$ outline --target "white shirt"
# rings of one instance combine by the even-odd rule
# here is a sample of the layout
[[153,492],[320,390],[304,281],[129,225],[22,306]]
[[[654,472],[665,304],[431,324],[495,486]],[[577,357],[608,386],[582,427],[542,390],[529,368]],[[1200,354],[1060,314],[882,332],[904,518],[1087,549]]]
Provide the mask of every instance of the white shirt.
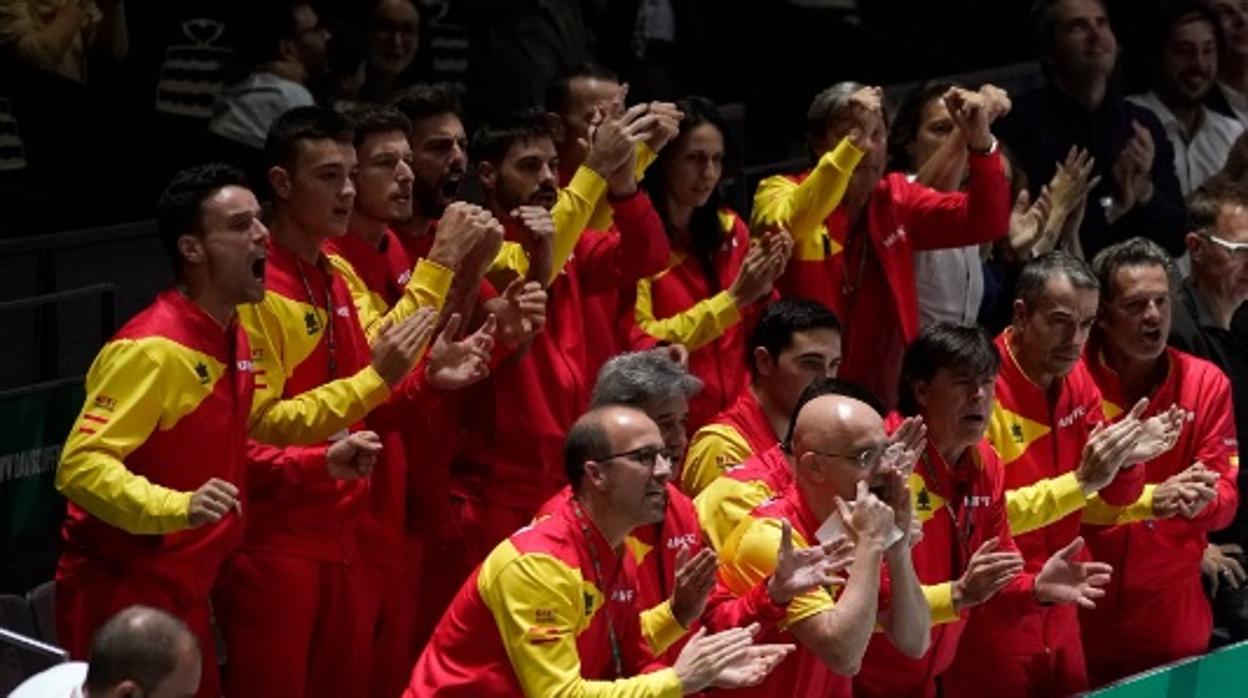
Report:
[[8,698],[82,698],[82,687],[88,672],[88,664],[84,662],[68,662],[57,665],[29,678],[10,694]]
[[1185,196],[1198,187],[1209,177],[1221,169],[1233,144],[1245,127],[1238,122],[1201,106],[1201,118],[1195,132],[1187,135],[1178,119],[1153,91],[1146,94],[1129,97],[1130,101],[1153,112],[1157,117],[1165,130],[1174,150],[1174,169],[1179,180],[1181,192]]
[[288,110],[296,107],[314,105],[312,94],[303,85],[266,72],[257,72],[225,90],[218,99],[214,109],[215,116],[209,125],[209,130],[218,135],[258,150],[263,149],[269,126]]

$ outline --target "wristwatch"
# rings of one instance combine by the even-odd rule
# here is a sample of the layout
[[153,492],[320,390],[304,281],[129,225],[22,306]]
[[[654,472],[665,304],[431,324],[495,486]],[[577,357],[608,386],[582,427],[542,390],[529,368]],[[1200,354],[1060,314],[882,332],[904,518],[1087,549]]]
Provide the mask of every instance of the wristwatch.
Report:
[[985,150],[972,149],[968,144],[968,151],[975,154],[985,156],[995,153],[998,149],[998,139],[994,136],[990,136],[991,140],[990,146]]

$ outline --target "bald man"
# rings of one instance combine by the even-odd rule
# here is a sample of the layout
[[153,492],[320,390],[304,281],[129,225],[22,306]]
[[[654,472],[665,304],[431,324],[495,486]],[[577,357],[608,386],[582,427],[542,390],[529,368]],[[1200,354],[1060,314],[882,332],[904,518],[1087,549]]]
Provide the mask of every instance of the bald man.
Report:
[[781,494],[754,510],[729,536],[720,552],[722,586],[734,595],[742,595],[775,571],[778,543],[786,534],[784,522],[791,524],[794,548],[816,544],[822,524],[849,532],[856,541],[855,559],[844,586],[823,588],[799,596],[788,604],[783,621],[762,635],[768,641],[798,641],[799,651],[781,663],[767,680],[743,696],[851,696],[850,676],[858,671],[874,628],[879,624],[896,648],[907,657],[919,657],[928,649],[930,613],[910,558],[910,522],[912,514],[904,467],[914,454],[888,450],[889,442],[880,413],[864,402],[844,395],[828,395],[811,400],[797,417],[792,436],[794,483]]
[[673,472],[659,428],[644,412],[633,407],[611,406],[592,409],[573,424],[565,441],[564,463],[574,495],[545,518],[500,542],[460,589],[414,669],[405,697],[457,697],[583,695],[625,695],[656,698],[695,693],[711,685],[729,689],[758,683],[793,647],[781,645],[750,645],[756,627],[695,634],[669,668],[658,663],[640,635],[636,561],[623,544],[633,528],[662,521],[667,503],[666,485]]
[[196,694],[200,685],[202,670],[201,655],[197,639],[184,623],[166,612],[145,606],[129,606],[104,623],[92,638],[89,663],[72,662],[56,666],[29,679],[10,694],[10,698],[119,698],[133,696],[152,698],[187,698]]

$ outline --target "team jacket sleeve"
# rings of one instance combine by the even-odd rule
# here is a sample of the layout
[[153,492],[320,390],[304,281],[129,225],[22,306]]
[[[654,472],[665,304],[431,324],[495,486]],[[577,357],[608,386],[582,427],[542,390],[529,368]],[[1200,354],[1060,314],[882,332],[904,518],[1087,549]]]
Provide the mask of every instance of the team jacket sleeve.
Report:
[[655,656],[660,655],[681,638],[689,629],[681,625],[672,612],[670,598],[653,607],[642,611],[640,615],[640,626],[641,634],[646,643],[649,652]]
[[912,185],[906,188],[907,196],[906,205],[901,208],[907,225],[913,233],[914,248],[920,250],[963,246],[992,241],[1005,235],[1008,230],[1010,209],[1009,186],[1005,177],[999,151],[987,155],[968,153],[968,179],[966,192],[941,193],[920,185]]
[[630,286],[645,277],[663,271],[670,255],[670,246],[663,225],[645,193],[640,190],[633,195],[610,203],[615,211],[615,226],[609,231],[592,230],[582,235],[575,248],[580,277],[586,293],[616,292],[623,286]]
[[763,181],[756,192],[750,226],[756,230],[782,228],[788,230],[797,246],[808,245],[817,239],[826,219],[841,201],[854,170],[865,152],[844,138],[835,148],[822,156],[809,176],[799,185],[783,177],[772,177]]
[[1006,509],[1010,533],[1018,535],[1041,528],[1061,519],[1085,506],[1087,500],[1074,473],[1070,472],[1057,477],[1043,479],[1025,487],[1009,490],[1005,493]]
[[[748,597],[755,588],[763,585],[775,570],[781,536],[781,521],[768,518],[757,519],[751,518],[742,522],[726,543],[720,553],[719,583],[735,596]],[[820,588],[801,594],[786,605],[784,619],[779,622],[783,629],[834,607],[833,597],[829,590]],[[793,531],[793,544],[795,549],[810,547],[798,532]]]
[[[581,580],[566,565],[549,556],[538,554],[527,554],[516,558],[499,570],[497,578],[488,584],[479,583],[479,588],[492,613],[511,664],[525,695],[531,698],[561,697],[574,698],[628,698],[681,696],[681,684],[674,671],[670,669],[613,681],[593,681],[583,678],[576,643],[576,634],[584,614]],[[597,613],[606,613],[609,609],[599,608]]]
[[249,496],[272,496],[286,489],[297,491],[309,484],[329,479],[327,460],[327,445],[276,447],[250,440],[247,445],[246,472]]
[[[633,318],[633,325],[648,338],[659,341],[682,343],[692,352],[716,340],[730,327],[741,321],[742,313],[727,290],[701,301],[684,311],[662,318],[656,318],[653,310],[652,289],[653,280],[648,278],[637,281]],[[645,345],[645,341],[636,341],[633,345]]]
[[124,463],[126,456],[142,445],[159,425],[162,413],[162,400],[168,393],[160,383],[160,366],[138,341],[115,340],[105,345],[93,364],[86,379],[86,402],[65,443],[55,480],[57,489],[68,498],[99,519],[132,534],[158,534],[174,532],[188,527],[187,519],[191,494],[162,487],[129,470]]
[[340,257],[332,255],[328,258],[344,279],[353,299],[361,325],[370,344],[374,341],[384,327],[401,322],[425,306],[440,311],[444,305],[454,277],[454,271],[428,259],[422,259],[418,261],[404,289],[403,296],[391,307],[386,307],[380,297],[370,291],[360,278],[351,264]]
[[604,197],[607,189],[607,183],[605,179],[589,168],[581,166],[576,172],[566,188],[560,189],[557,201],[551,212],[555,228],[555,235],[553,245],[552,275],[547,284],[551,283],[570,258],[581,235],[587,228],[595,208]]
[[261,359],[252,363],[256,375],[256,389],[250,418],[249,435],[258,441],[279,445],[311,445],[316,444],[360,421],[363,417],[389,397],[390,388],[371,365],[351,376],[332,381],[290,398],[282,399],[285,376],[295,368],[285,364],[282,342],[282,330],[279,319],[264,308],[267,300],[257,304],[240,307],[239,313],[253,350],[258,348]]
[[750,456],[749,446],[735,430],[725,425],[713,424],[702,427],[696,432],[691,443],[682,469],[680,486],[682,491],[691,498],[695,497],[729,467],[742,463]]

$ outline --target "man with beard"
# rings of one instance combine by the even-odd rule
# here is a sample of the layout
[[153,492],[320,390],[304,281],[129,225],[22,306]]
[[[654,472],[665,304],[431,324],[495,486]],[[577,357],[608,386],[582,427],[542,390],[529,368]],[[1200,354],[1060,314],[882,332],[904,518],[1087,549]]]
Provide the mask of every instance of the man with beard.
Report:
[[769,641],[796,639],[800,647],[758,688],[741,695],[774,696],[851,696],[850,677],[858,671],[871,634],[879,626],[904,655],[918,658],[928,647],[929,610],[911,561],[910,547],[912,511],[905,470],[917,452],[891,449],[881,416],[873,406],[845,395],[826,395],[810,401],[797,419],[791,439],[795,476],[791,486],[755,510],[731,534],[720,551],[720,591],[742,597],[776,570],[778,544],[791,534],[794,547],[801,549],[829,540],[832,531],[843,531],[855,541],[854,558],[844,585],[816,588],[786,603],[783,620],[762,636]]
[[1076,538],[1038,565],[1024,571],[1024,561],[1011,536],[1006,513],[1005,474],[1003,465],[983,434],[992,410],[995,380],[1001,363],[998,351],[982,328],[939,323],[925,329],[907,351],[903,363],[899,410],[887,420],[895,424],[905,417],[921,416],[927,428],[927,445],[910,479],[915,513],[924,535],[911,552],[931,608],[933,622],[931,648],[917,660],[900,655],[882,636],[874,636],[854,683],[855,697],[936,697],[939,677],[953,662],[969,610],[995,597],[1023,614],[1039,605],[1070,604],[1090,608],[1102,595],[1112,569],[1108,564],[1078,561],[1084,540]]
[[1153,89],[1146,94],[1130,98],[1132,102],[1151,111],[1162,125],[1174,151],[1174,168],[1182,194],[1186,196],[1222,167],[1232,146],[1244,127],[1235,120],[1204,107],[1204,101],[1212,88],[1218,71],[1219,50],[1222,42],[1218,15],[1204,2],[1184,2],[1167,8],[1157,22],[1158,32],[1152,57]]
[[[692,501],[670,481],[665,483],[666,503],[663,520],[634,529],[625,541],[637,564],[637,596],[642,636],[650,650],[667,663],[674,663],[684,645],[681,639],[703,622],[713,630],[760,622],[774,622],[782,619],[784,606],[798,595],[834,582],[834,574],[850,564],[853,545],[843,536],[825,545],[796,551],[789,545],[781,546],[776,574],[743,598],[720,597],[708,606],[708,595],[714,585],[717,566],[715,550],[705,547]],[[656,352],[635,352],[612,357],[598,374],[591,402],[591,409],[617,405],[641,409],[658,425],[670,463],[679,463],[688,443],[685,427],[691,396],[701,389],[701,381],[670,358]],[[574,496],[570,485],[546,502],[535,518],[553,515]],[[627,617],[622,622],[636,623],[636,617]]]
[[[1037,569],[1078,537],[1081,512],[1095,493],[1101,501],[1117,506],[1134,503],[1143,491],[1143,463],[1171,449],[1182,427],[1183,411],[1174,406],[1141,422],[1140,416],[1149,401],[1142,399],[1120,420],[1105,427],[1101,395],[1080,356],[1096,316],[1099,284],[1083,262],[1059,250],[1035,259],[1023,268],[1017,283],[1013,324],[995,340],[1002,361],[986,435],[1005,467],[1006,510],[1010,528],[1028,569]],[[1037,606],[1022,613],[1006,600],[995,598],[972,609],[955,661],[946,674],[944,687],[952,695],[1065,695],[1087,689],[1087,680],[1076,612],[1072,606]]]
[[[1204,187],[1193,193],[1188,202],[1189,231],[1186,241],[1191,258],[1192,274],[1181,282],[1175,294],[1169,345],[1212,362],[1226,373],[1231,383],[1237,435],[1248,435],[1248,305],[1248,191],[1240,184],[1222,182],[1217,185]],[[1231,526],[1211,535],[1204,562],[1205,573],[1210,579],[1216,626],[1227,628],[1234,642],[1248,638],[1248,590],[1245,586],[1245,551],[1248,547],[1248,498],[1241,496],[1239,510]],[[1248,489],[1248,472],[1241,470],[1238,484],[1241,493]]]
[[1182,253],[1183,216],[1182,197],[1174,172],[1172,148],[1163,128],[1149,111],[1125,100],[1112,80],[1119,49],[1103,0],[1035,0],[1032,11],[1033,31],[1041,64],[1049,84],[1020,97],[1010,115],[1001,121],[997,131],[1031,184],[1034,202],[1041,185],[1050,181],[1072,147],[1086,149],[1095,161],[1093,177],[1100,177],[1100,185],[1091,192],[1079,233],[1082,247],[1089,258],[1104,247],[1142,232],[1176,256]]
[[[1088,347],[1088,366],[1105,400],[1106,413],[1114,416],[1135,400],[1149,398],[1151,411],[1172,401],[1184,411],[1188,423],[1173,450],[1143,465],[1147,485],[1140,501],[1130,508],[1087,511],[1084,520],[1103,525],[1085,527],[1090,550],[1097,559],[1113,562],[1117,573],[1100,608],[1080,615],[1090,682],[1097,686],[1207,650],[1213,617],[1202,587],[1201,564],[1209,532],[1228,526],[1236,513],[1238,452],[1229,380],[1214,364],[1166,346],[1171,322],[1171,264],[1168,254],[1154,243],[1136,238],[1103,249],[1093,263],[1103,291],[1095,334]],[[1139,518],[1164,520],[1139,522]]]
[[521,529],[496,546],[459,591],[413,671],[405,698],[432,696],[498,696],[611,695],[649,697],[688,695],[710,686],[730,688],[756,684],[792,649],[792,645],[749,645],[757,626],[709,635],[701,630],[690,640],[669,669],[654,661],[639,633],[635,564],[625,540],[634,528],[663,520],[666,504],[665,487],[673,472],[658,427],[640,409],[611,405],[594,409],[579,418],[569,430],[562,460],[574,495],[543,520]]
[[[248,480],[251,514],[242,545],[224,571],[215,608],[230,652],[227,694],[313,695],[354,693],[367,678],[372,629],[361,606],[361,590],[370,590],[358,560],[357,536],[370,524],[367,482],[336,483],[321,475],[327,443],[305,448],[251,447]],[[346,233],[355,195],[352,177],[356,164],[351,128],[342,116],[326,108],[306,106],[286,113],[274,124],[265,146],[272,166],[268,175],[276,198],[265,275],[266,292],[262,303],[239,308],[252,348],[252,361],[258,376],[256,403],[261,409],[276,400],[325,384],[335,385],[343,403],[327,415],[350,425],[369,415],[368,426],[382,432],[396,428],[396,420],[427,400],[426,371],[383,375],[367,364],[370,350],[345,284],[322,253],[323,241]],[[426,267],[432,303],[378,335],[371,351],[396,341],[416,358],[430,338],[452,272]],[[371,454],[384,473],[404,466],[374,440],[357,446]],[[343,433],[340,439],[354,445],[359,437]]]
[[[242,536],[248,434],[276,443],[316,443],[362,416],[366,392],[352,387],[368,380],[367,373],[289,400],[252,403],[258,380],[248,339],[235,310],[264,299],[268,232],[260,221],[260,207],[241,173],[224,165],[204,165],[177,173],[157,204],[158,229],[173,263],[177,287],[159,295],[153,305],[133,318],[101,350],[87,375],[85,407],[67,440],[57,472],[57,487],[69,500],[57,577],[56,621],[60,642],[76,658],[85,658],[92,634],[114,613],[135,602],[161,608],[183,619],[199,639],[206,665],[198,696],[220,696],[209,596],[220,569]],[[310,477],[318,469],[335,478],[357,479],[371,465],[373,434],[363,434],[336,443],[306,472]],[[387,339],[388,347],[375,353],[369,372],[397,381],[412,368],[416,354]]]
[[[377,623],[370,695],[390,697],[399,692],[420,649],[412,643],[418,614],[417,599],[428,536],[439,529],[430,516],[447,512],[444,504],[429,512],[421,510],[438,498],[445,501],[449,451],[429,446],[457,428],[456,422],[442,416],[458,415],[457,405],[444,393],[465,387],[487,376],[495,323],[492,319],[461,341],[454,336],[462,324],[459,315],[452,315],[432,347],[424,376],[437,397],[405,416],[401,429],[381,432],[388,462],[399,467],[381,469],[373,476],[370,494],[373,518],[361,533],[361,553],[373,576],[375,595],[368,599]],[[491,259],[502,237],[502,228],[489,212],[456,202],[438,228],[429,258],[411,263],[389,224],[410,218],[412,181],[407,118],[391,108],[371,107],[351,113],[358,167],[355,178],[356,192],[348,233],[325,242],[325,252],[349,288],[366,335],[374,333],[430,303],[433,295],[422,283],[430,266],[479,283],[486,267],[469,259],[473,250],[486,249]],[[509,328],[529,318],[509,318]]]
[[[633,156],[637,142],[646,137],[654,120],[643,115],[644,105],[598,127],[589,155],[570,188],[588,193],[560,199],[555,179],[556,157],[551,120],[536,109],[519,113],[502,123],[482,127],[473,140],[473,152],[490,211],[505,224],[508,240],[492,274],[503,284],[518,275],[548,287],[547,324],[522,357],[495,370],[490,380],[481,385],[473,401],[480,409],[467,426],[465,446],[458,455],[452,478],[452,494],[460,506],[459,524],[470,563],[480,561],[498,541],[530,520],[541,504],[564,485],[562,474],[551,470],[569,426],[589,400],[588,346],[598,338],[586,335],[584,320],[586,298],[633,282],[654,270],[637,268],[657,238],[665,238],[661,222],[633,175]],[[617,232],[585,231],[591,203],[609,191]]]
[[990,125],[1011,107],[1004,92],[989,85],[977,93],[953,89],[945,99],[952,119],[964,136],[968,153],[968,177],[965,192],[941,193],[909,180],[904,173],[883,174],[888,142],[880,89],[843,81],[816,95],[808,112],[809,145],[818,163],[804,174],[772,176],[759,184],[751,223],[755,229],[787,229],[794,238],[793,259],[777,286],[783,296],[796,295],[820,301],[837,313],[845,326],[844,361],[840,375],[865,386],[890,408],[895,402],[901,357],[907,343],[917,335],[919,321],[913,262],[913,251],[957,247],[993,241],[1008,232],[1010,206],[1008,185]]

